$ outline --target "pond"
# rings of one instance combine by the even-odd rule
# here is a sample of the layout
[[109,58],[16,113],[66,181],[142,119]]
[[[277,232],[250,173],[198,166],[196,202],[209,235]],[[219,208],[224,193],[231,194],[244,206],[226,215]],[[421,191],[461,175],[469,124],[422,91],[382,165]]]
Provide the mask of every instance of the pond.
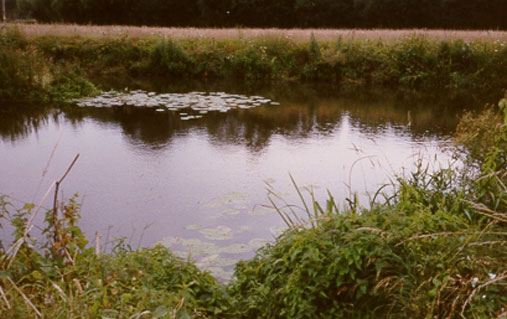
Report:
[[[300,90],[290,94],[277,94],[270,91],[251,92],[181,92],[177,94],[136,91],[108,93],[102,99],[123,97],[125,101],[97,106],[83,101],[66,106],[4,104],[0,109],[0,194],[7,194],[13,203],[38,202],[53,181],[60,178],[76,154],[80,154],[79,159],[60,187],[66,199],[78,192],[82,208],[80,225],[91,240],[98,234],[104,250],[111,249],[113,239],[123,237],[134,248],[161,243],[185,258],[189,257],[220,278],[228,279],[235,261],[251,257],[256,249],[277,236],[284,228],[284,222],[269,205],[268,192],[274,192],[288,203],[302,206],[290,178],[290,173],[307,198],[312,191],[318,200],[325,201],[328,189],[341,204],[356,191],[363,204],[382,185],[415,169],[417,161],[422,158],[432,168],[444,167],[453,161],[451,152],[444,150],[450,147],[450,136],[455,128],[459,112],[444,101],[414,101],[394,95],[337,94],[313,92],[306,94]],[[134,94],[139,98],[161,98],[150,107],[124,102]],[[8,238],[8,228],[3,228],[0,239]]]

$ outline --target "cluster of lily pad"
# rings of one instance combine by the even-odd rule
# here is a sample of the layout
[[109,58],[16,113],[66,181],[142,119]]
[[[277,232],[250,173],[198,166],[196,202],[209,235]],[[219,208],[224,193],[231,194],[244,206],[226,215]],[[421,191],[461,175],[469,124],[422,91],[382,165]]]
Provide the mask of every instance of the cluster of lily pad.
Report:
[[223,112],[224,113],[232,109],[248,109],[257,107],[263,105],[278,105],[280,104],[262,96],[249,96],[238,94],[230,94],[223,92],[200,92],[178,93],[168,93],[158,94],[154,92],[149,92],[141,90],[125,92],[112,91],[104,92],[97,96],[72,100],[80,107],[94,107],[98,108],[119,107],[125,106],[155,108],[157,112],[188,110],[193,110],[192,115],[188,112],[180,112],[181,120],[197,119],[211,111]]
[[[158,243],[170,249],[173,254],[183,259],[193,258],[199,268],[210,271],[216,277],[226,281],[231,279],[233,273],[232,268],[240,259],[232,256],[239,254],[252,253],[266,244],[269,240],[262,238],[256,238],[252,239],[247,243],[236,243],[225,246],[220,246],[211,242],[201,240],[197,238],[191,238],[187,239],[178,237],[166,237]],[[227,226],[218,226],[217,229],[205,229],[217,234],[216,238],[220,238],[220,233],[225,230],[227,232]]]
[[[230,280],[233,274],[234,265],[242,258],[253,253],[268,242],[270,238],[250,238],[238,243],[236,235],[252,232],[251,225],[236,226],[230,225],[231,227],[221,225],[213,227],[195,224],[185,226],[186,230],[194,233],[186,238],[172,236],[164,238],[158,243],[168,248],[177,256],[183,259],[192,259],[200,269],[209,271],[215,277],[225,281]],[[242,214],[259,217],[276,213],[273,208],[257,205],[249,210],[249,195],[237,192],[228,192],[207,202],[201,207],[205,210],[211,210],[217,213],[216,217],[228,220]],[[269,229],[275,238],[287,228],[283,226],[274,226]]]

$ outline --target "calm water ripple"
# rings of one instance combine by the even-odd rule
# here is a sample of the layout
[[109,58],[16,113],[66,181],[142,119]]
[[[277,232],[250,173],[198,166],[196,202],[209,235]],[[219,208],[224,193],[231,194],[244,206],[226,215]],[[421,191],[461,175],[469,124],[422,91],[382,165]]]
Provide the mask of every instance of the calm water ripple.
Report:
[[[396,174],[404,174],[412,169],[419,157],[425,158],[432,167],[444,166],[452,161],[451,155],[442,150],[442,145],[447,145],[457,122],[456,114],[452,110],[419,103],[397,103],[392,100],[364,100],[339,97],[328,97],[302,101],[289,98],[274,99],[281,105],[258,105],[250,109],[234,108],[226,113],[212,110],[196,121],[185,121],[180,114],[184,108],[160,112],[153,108],[143,108],[131,106],[100,108],[57,107],[33,105],[7,105],[0,108],[0,193],[22,201],[38,201],[52,181],[59,178],[76,153],[82,154],[79,161],[62,185],[65,198],[79,192],[82,203],[82,227],[91,238],[99,231],[102,242],[124,236],[133,247],[162,243],[184,256],[189,251],[202,267],[209,269],[220,277],[227,278],[236,260],[248,257],[267,240],[271,240],[283,230],[283,221],[266,204],[267,186],[272,188],[290,203],[299,203],[289,177],[290,172],[301,188],[314,191],[318,199],[325,200],[327,188],[341,202],[355,190],[363,200]],[[8,228],[4,228],[2,238],[8,238]],[[56,144],[56,152],[45,170]]]

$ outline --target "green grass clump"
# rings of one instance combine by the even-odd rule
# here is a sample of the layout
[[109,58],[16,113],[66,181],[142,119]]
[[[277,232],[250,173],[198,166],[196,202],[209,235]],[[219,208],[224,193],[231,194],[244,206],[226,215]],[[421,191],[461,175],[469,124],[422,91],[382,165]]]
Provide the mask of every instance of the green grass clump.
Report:
[[12,207],[5,197],[0,197],[0,216],[5,220],[10,220],[14,230],[14,243],[9,250],[0,249],[0,286],[2,298],[0,305],[1,318],[72,318],[140,318],[144,316],[152,318],[204,318],[212,314],[221,314],[228,303],[224,299],[224,290],[210,274],[204,273],[191,264],[175,257],[167,249],[158,246],[154,248],[134,251],[119,241],[109,254],[102,254],[87,245],[87,240],[76,225],[79,215],[79,206],[74,199],[60,207],[62,217],[56,217],[51,209],[46,216],[47,228],[42,231],[46,238],[41,242],[35,241],[28,232],[31,224],[31,218],[40,209],[31,204],[13,212]]

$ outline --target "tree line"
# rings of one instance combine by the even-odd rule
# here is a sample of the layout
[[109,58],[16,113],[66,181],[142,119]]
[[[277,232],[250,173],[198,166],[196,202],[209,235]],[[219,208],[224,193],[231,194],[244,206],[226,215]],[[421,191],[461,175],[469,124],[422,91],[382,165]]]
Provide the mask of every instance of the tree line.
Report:
[[9,19],[32,18],[42,22],[56,22],[77,23],[161,26],[232,27],[279,27],[283,28],[298,27],[329,28],[445,28],[468,29],[507,29],[507,0],[7,0],[7,11]]

